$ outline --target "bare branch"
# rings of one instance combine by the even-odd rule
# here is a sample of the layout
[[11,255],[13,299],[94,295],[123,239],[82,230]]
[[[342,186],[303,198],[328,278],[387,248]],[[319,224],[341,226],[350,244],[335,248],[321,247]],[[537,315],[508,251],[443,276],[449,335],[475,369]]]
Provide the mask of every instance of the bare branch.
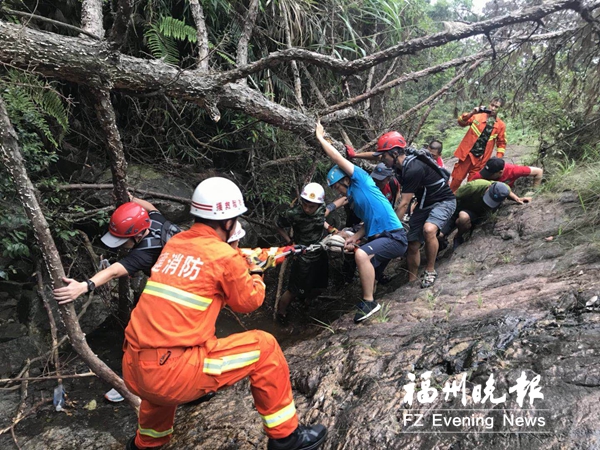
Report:
[[33,19],[42,21],[56,26],[62,28],[82,34],[83,34],[96,40],[100,40],[100,37],[97,36],[78,27],[73,26],[62,22],[37,15],[25,12],[17,11],[10,9],[4,6],[0,11],[3,11],[11,15]]
[[104,35],[104,32],[102,24],[102,1],[92,0],[85,0],[82,2],[81,17],[81,28],[86,31],[86,32],[95,36],[99,39],[103,39]]
[[[576,9],[579,0],[555,0],[508,14],[497,18],[471,24],[452,31],[441,32],[410,40],[371,55],[348,62],[334,57],[297,48],[274,52],[260,60],[242,67],[220,74],[220,83],[231,82],[249,75],[278,65],[293,60],[301,60],[321,67],[325,67],[343,74],[351,74],[366,70],[376,65],[402,55],[411,54],[424,49],[441,46],[447,43],[478,35],[488,33],[498,28],[525,22],[536,21],[552,13],[567,9]],[[596,0],[587,7],[593,9],[600,5],[600,1]]]
[[236,60],[238,66],[243,66],[248,64],[248,46],[258,13],[259,0],[250,0],[247,13],[244,22],[244,28],[241,36],[238,42]]
[[408,81],[412,81],[417,80],[426,76],[441,72],[450,68],[458,66],[484,58],[488,57],[492,55],[492,50],[486,51],[460,58],[456,58],[436,66],[431,67],[399,77],[387,83],[381,85],[369,91],[320,111],[319,114],[324,116],[364,101],[384,92],[385,91]]
[[[456,83],[464,78],[466,74],[474,69],[483,62],[483,59],[477,61],[468,68],[461,71],[445,85],[433,94],[418,104],[408,110],[390,122],[387,128],[392,129],[396,127],[415,112],[443,95]],[[366,151],[377,144],[377,139],[373,139],[358,150],[360,152]]]
[[205,21],[204,11],[198,0],[189,0],[191,12],[196,26],[199,49],[198,60],[198,66],[201,71],[209,72],[209,57],[208,34]]

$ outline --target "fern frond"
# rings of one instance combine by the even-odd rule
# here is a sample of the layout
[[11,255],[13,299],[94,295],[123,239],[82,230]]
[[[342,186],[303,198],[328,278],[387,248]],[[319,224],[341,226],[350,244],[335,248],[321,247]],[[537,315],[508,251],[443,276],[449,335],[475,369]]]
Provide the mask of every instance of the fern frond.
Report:
[[157,25],[153,24],[145,33],[144,35],[146,39],[146,44],[151,53],[155,58],[160,59],[169,64],[177,65],[179,61],[179,52],[173,38],[165,36],[161,33]]
[[188,41],[192,43],[197,43],[197,33],[196,29],[186,24],[182,21],[173,17],[167,16],[161,16],[161,17],[158,23],[158,27],[161,34],[166,37],[171,37],[180,41]]

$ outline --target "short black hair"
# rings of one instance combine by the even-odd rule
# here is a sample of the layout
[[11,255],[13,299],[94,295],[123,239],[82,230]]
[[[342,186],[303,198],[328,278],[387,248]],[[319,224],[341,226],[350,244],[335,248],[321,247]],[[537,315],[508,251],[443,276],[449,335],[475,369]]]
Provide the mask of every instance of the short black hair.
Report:
[[428,145],[430,149],[435,145],[435,148],[433,149],[439,149],[440,153],[443,149],[443,143],[440,141],[436,139],[433,139]]
[[505,104],[505,99],[503,97],[497,96],[491,99],[490,103],[496,102],[500,102],[501,106],[504,106]]

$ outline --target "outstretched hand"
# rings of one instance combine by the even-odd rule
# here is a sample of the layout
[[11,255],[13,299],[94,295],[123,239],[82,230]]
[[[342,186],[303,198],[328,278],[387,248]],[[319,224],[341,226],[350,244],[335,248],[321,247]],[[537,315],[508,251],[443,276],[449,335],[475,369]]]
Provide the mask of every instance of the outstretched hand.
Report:
[[320,122],[321,121],[317,121],[316,126],[315,133],[317,138],[320,139],[324,138],[325,133],[324,128]]
[[83,282],[79,282],[73,279],[63,277],[62,279],[66,286],[56,289],[52,292],[57,302],[61,305],[69,303],[75,300],[84,293],[88,291],[87,283]]

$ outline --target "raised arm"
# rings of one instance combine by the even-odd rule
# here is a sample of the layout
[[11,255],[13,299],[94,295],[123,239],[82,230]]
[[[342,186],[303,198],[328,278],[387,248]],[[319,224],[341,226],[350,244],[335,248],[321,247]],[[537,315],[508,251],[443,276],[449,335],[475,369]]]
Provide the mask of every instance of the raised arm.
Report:
[[139,205],[149,212],[152,211],[157,211],[157,209],[154,205],[147,201],[133,196],[134,195],[130,195],[130,200],[135,203]]
[[316,136],[323,148],[326,154],[334,164],[337,164],[344,173],[351,177],[354,172],[354,165],[343,156],[334,148],[332,144],[325,140],[324,136],[325,132],[323,127],[320,122],[317,122],[316,129]]

